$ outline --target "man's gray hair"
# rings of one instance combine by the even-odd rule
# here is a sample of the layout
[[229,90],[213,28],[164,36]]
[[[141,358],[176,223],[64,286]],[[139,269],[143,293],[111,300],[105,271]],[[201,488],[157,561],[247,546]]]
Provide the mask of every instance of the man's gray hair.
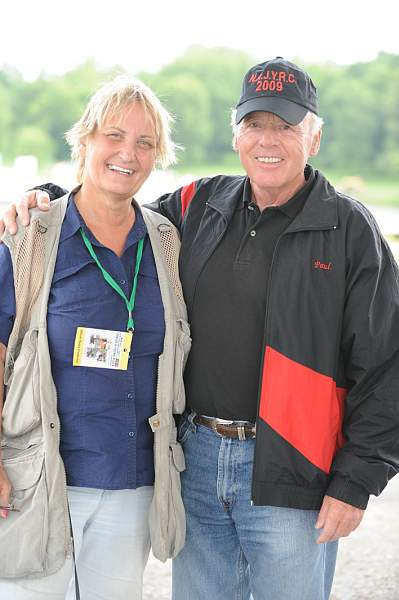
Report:
[[[308,119],[310,122],[309,126],[311,135],[315,135],[318,131],[322,129],[324,123],[323,119],[314,113],[310,111],[308,111],[304,119]],[[236,137],[239,131],[241,124],[245,121],[245,117],[237,126],[236,121],[236,109],[232,109],[231,114],[231,125],[233,133],[233,142],[232,140],[233,149],[236,150]]]

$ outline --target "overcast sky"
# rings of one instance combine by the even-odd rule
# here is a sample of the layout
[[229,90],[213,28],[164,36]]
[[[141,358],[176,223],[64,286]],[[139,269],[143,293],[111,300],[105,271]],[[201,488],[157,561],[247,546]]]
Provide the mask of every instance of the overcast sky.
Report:
[[398,0],[379,0],[367,8],[368,2],[355,0],[274,0],[162,0],[106,0],[6,0],[2,3],[0,15],[0,69],[5,62],[15,67],[28,79],[34,79],[43,70],[51,74],[62,74],[91,56],[102,66],[121,65],[133,74],[140,70],[156,71],[163,65],[172,61],[193,43],[211,47],[225,46],[245,50],[258,62],[279,55],[288,59],[298,57],[308,62],[322,62],[331,61],[343,64],[372,60],[380,50],[399,54],[398,13]]

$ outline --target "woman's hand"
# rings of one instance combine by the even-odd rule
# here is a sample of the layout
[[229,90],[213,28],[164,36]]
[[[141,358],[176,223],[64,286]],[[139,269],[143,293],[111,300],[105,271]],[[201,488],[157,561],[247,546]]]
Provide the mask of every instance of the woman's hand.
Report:
[[[0,507],[5,507],[9,505],[12,487],[4,468],[0,463]],[[7,518],[9,511],[5,508],[0,508],[0,518]]]

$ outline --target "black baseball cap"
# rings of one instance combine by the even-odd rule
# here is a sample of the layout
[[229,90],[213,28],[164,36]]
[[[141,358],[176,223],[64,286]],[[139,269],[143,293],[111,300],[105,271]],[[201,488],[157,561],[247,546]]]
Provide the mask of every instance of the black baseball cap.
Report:
[[318,115],[317,94],[316,88],[308,74],[296,65],[280,57],[253,66],[244,77],[241,96],[236,107],[236,125],[248,114],[257,111],[270,112],[278,116],[290,124],[295,125],[301,122],[309,110]]

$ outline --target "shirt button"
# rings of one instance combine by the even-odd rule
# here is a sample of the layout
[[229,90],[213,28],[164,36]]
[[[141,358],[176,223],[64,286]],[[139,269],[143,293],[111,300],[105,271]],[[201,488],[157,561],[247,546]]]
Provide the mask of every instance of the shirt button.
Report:
[[133,393],[128,393],[127,396],[127,398],[132,399],[133,397]]
[[248,205],[248,210],[254,211],[254,206],[250,205]]
[[120,282],[121,286],[122,285],[126,284],[126,280],[125,279],[121,279]]
[[134,437],[135,433],[132,431],[130,431],[129,434],[130,437]]
[[255,230],[251,230],[250,232],[250,236],[253,237],[257,236],[256,235],[256,231]]

